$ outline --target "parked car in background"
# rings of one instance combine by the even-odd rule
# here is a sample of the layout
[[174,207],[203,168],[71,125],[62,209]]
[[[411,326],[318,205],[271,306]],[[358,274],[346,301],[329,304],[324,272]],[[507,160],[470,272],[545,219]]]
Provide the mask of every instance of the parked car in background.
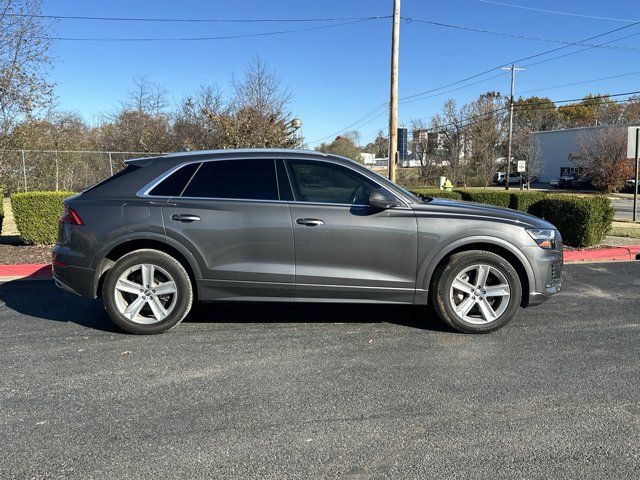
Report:
[[[514,172],[509,174],[508,179],[509,185],[513,185],[526,184],[528,180],[528,176],[526,173]],[[493,177],[493,183],[500,185],[505,185],[507,176],[505,172],[497,172]],[[537,181],[537,177],[531,177],[531,182]]]
[[493,176],[492,183],[499,185],[504,184],[504,183],[506,176],[506,172],[496,172]]
[[512,319],[519,308],[539,304],[561,290],[562,239],[553,225],[536,217],[508,209],[436,198],[423,200],[350,159],[316,152],[265,149],[189,152],[127,161],[127,168],[102,183],[64,201],[65,213],[60,220],[58,241],[53,250],[53,273],[57,286],[88,298],[100,297],[110,318],[125,331],[142,334],[161,333],[183,321],[195,300],[212,301],[360,302],[426,305],[431,302],[440,318],[461,332],[482,333],[498,329]]
[[559,187],[560,181],[560,180],[558,177],[557,179],[553,179],[550,181],[549,182],[549,186],[552,187],[556,188]]
[[570,189],[570,188],[583,189],[592,189],[591,177],[584,175],[575,175],[573,174],[560,177],[558,186],[561,188],[565,188]]

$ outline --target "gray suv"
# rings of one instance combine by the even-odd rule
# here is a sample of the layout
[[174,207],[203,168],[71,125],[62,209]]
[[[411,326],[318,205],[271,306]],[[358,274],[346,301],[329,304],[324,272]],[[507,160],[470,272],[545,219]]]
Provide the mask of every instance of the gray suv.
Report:
[[472,203],[417,197],[350,159],[309,151],[250,149],[180,153],[128,161],[125,169],[100,184],[66,200],[59,227],[59,239],[53,250],[53,272],[57,286],[91,299],[100,297],[111,319],[125,331],[141,334],[160,333],[176,325],[188,314],[194,300],[211,301],[357,302],[432,305],[439,316],[455,330],[479,334],[497,329],[513,318],[519,307],[539,304],[561,290],[562,242],[556,227],[534,216],[510,210]]

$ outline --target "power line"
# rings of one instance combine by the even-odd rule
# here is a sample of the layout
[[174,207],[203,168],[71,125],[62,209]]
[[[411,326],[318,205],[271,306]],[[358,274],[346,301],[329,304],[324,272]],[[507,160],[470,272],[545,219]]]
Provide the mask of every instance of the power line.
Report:
[[578,17],[602,20],[614,21],[621,22],[636,22],[639,20],[624,19],[620,18],[599,16],[584,14],[551,10],[511,4],[489,0],[478,0],[482,3],[491,4],[500,6],[504,6],[508,7],[540,12],[545,13],[561,15]]
[[5,13],[4,16],[25,18],[23,17],[58,20],[77,20],[100,21],[131,22],[147,22],[170,23],[281,23],[304,22],[337,21],[368,20],[390,18],[390,15],[380,16],[348,17],[303,18],[274,18],[240,19],[223,19],[167,18],[131,17],[113,17],[91,16],[74,16],[52,15],[40,15]]
[[[381,103],[381,104],[352,123],[345,127],[331,134],[325,136],[309,143],[317,143],[339,135],[355,127],[363,121],[367,119],[372,115],[380,111],[381,108],[385,108],[384,112],[386,115],[386,111],[387,103]],[[378,114],[374,119],[382,115]],[[365,125],[365,124],[358,126],[361,127]]]
[[[475,125],[488,120],[482,117],[493,116],[496,114],[508,110],[507,106],[494,109],[485,113],[467,117],[457,122],[452,122],[435,127],[431,127],[425,130],[432,131],[441,130],[450,126],[458,126],[462,128]],[[584,100],[584,98],[577,99],[551,100],[552,105],[547,101],[530,103],[526,105],[514,105],[515,112],[524,111],[558,110],[556,109],[561,108],[556,104],[563,103],[579,102]],[[598,105],[614,103],[618,104],[631,101],[636,99],[631,98],[620,100],[613,100],[611,97],[625,96],[630,95],[640,94],[640,91],[629,92],[614,94],[609,94],[590,97],[589,100],[598,99],[605,99],[605,100],[591,103],[591,105]],[[482,120],[464,124],[469,120],[476,120],[481,118]],[[544,105],[536,108],[531,107],[537,105]]]
[[[424,96],[454,86],[461,84],[485,75],[503,67],[514,63],[518,63],[542,56],[581,44],[597,38],[617,32],[640,24],[640,21],[620,27],[565,45],[531,55],[509,62],[494,67],[453,82],[431,89],[404,97],[400,97],[400,103],[407,103],[410,101],[415,101],[430,98]],[[533,62],[523,66],[528,67],[591,49],[597,47],[593,46],[588,47],[577,51],[543,60],[539,62]],[[603,43],[602,45],[608,44],[632,36],[640,34],[640,32]],[[490,79],[485,79],[475,83],[480,83]],[[497,75],[490,78],[495,78],[500,75]],[[459,88],[466,88],[465,85]]]
[[[556,56],[546,59],[524,65],[528,67],[545,63],[550,61],[580,53],[589,50],[596,47],[588,47],[586,48],[567,53]],[[622,40],[628,38],[640,35],[640,31],[635,33],[631,34],[611,40],[607,42],[603,42],[603,43],[599,45],[605,45]]]
[[[634,23],[613,29],[564,46],[559,47],[534,54],[508,62],[476,74],[472,75],[460,80],[450,83],[446,85],[408,96],[402,98],[402,100],[419,97],[424,95],[430,93],[474,79],[513,63],[518,63],[545,55],[574,46],[577,44],[582,43],[625,29],[638,25],[640,22],[634,22]],[[535,64],[529,64],[524,66],[526,67],[531,66]],[[606,43],[620,40],[619,38]],[[594,47],[588,47],[587,49],[596,48]],[[550,59],[544,60],[549,61]]]
[[347,22],[304,28],[246,34],[230,35],[211,37],[194,37],[172,38],[153,37],[149,38],[101,38],[87,37],[83,38],[77,37],[48,37],[52,40],[65,41],[118,42],[141,42],[192,41],[207,41],[222,40],[244,38],[268,36],[302,32],[332,28],[360,23],[370,21],[375,19],[361,19]]
[[491,80],[500,77],[509,75],[505,73],[499,73],[499,74],[489,77],[455,88],[447,90],[441,92],[426,96],[405,100],[398,102],[401,104],[412,103],[412,102],[424,100],[442,95],[453,92]]
[[541,41],[541,42],[565,44],[565,45],[588,46],[596,48],[621,49],[632,51],[640,51],[640,48],[631,46],[608,45],[602,44],[599,45],[580,42],[575,42],[521,34],[502,32],[481,28],[470,27],[426,20],[409,17],[403,17],[408,23],[413,22],[422,23],[436,26],[480,33],[515,38],[525,40]]
[[547,87],[536,89],[531,89],[518,92],[521,95],[527,93],[537,92],[542,91],[555,89],[584,84],[600,81],[618,78],[640,74],[640,71],[635,71],[622,74],[581,81]]

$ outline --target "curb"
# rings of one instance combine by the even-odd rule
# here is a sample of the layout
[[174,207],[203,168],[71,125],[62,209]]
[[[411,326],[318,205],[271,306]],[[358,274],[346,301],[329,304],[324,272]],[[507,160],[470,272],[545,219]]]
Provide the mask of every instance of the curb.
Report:
[[633,246],[605,248],[589,250],[576,250],[564,251],[563,255],[564,263],[568,264],[573,263],[605,262],[622,261],[631,261],[640,259],[640,245],[633,245]]
[[52,274],[51,264],[45,263],[40,264],[27,264],[5,265],[0,265],[0,281],[21,280],[45,280],[51,278]]
[[[614,261],[627,261],[640,260],[640,245],[606,248],[589,250],[576,250],[564,251],[563,256],[564,263],[568,264],[575,263],[603,262]],[[0,265],[0,281],[23,280],[43,280],[50,279],[52,275],[52,271],[51,264],[46,263],[40,264],[30,264]]]

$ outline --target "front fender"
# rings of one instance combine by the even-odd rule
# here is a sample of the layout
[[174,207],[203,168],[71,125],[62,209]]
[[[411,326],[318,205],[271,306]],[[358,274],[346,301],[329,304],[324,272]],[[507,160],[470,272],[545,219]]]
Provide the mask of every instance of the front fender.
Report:
[[[530,288],[535,286],[535,279],[533,270],[529,261],[522,251],[504,239],[488,235],[476,235],[458,239],[446,245],[423,260],[419,266],[416,285],[426,293],[429,288],[433,274],[440,261],[454,251],[462,247],[484,244],[494,245],[508,251],[518,259],[526,273]],[[481,249],[481,245],[477,246]]]

